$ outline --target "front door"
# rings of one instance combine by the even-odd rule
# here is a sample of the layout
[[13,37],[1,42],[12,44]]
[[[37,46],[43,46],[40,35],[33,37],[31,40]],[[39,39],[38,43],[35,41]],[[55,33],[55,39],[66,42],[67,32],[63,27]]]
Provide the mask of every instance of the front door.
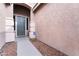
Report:
[[26,29],[25,24],[26,20],[25,22],[26,18],[27,17],[20,16],[16,16],[16,36],[18,37],[19,36],[20,37],[25,36],[25,27]]

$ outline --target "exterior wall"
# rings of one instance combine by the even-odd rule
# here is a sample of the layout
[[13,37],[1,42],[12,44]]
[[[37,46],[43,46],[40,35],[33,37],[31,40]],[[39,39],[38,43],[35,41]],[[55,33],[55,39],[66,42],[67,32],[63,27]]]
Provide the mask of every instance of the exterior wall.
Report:
[[4,45],[5,41],[5,33],[4,35],[5,31],[5,26],[4,28],[5,24],[5,17],[4,19],[5,15],[4,12],[5,14],[5,10],[3,9],[5,9],[3,4],[0,4],[0,7],[3,7],[1,8],[0,9],[0,48]]
[[36,37],[34,33],[35,33],[35,24],[33,11],[31,8],[30,17],[31,21],[30,22],[30,27],[29,36],[31,39],[35,39]]
[[68,55],[79,55],[79,4],[65,4],[67,3],[63,4],[62,3],[60,4],[49,4],[43,5],[38,7],[39,10],[38,10],[34,12],[35,14],[36,29],[37,35],[37,39],[49,45],[50,46],[55,48]]
[[[6,24],[7,18],[11,18],[12,21],[13,16],[12,11],[12,9],[13,11],[12,6],[5,6],[5,4],[4,3],[0,3],[0,8],[1,6],[0,11],[0,48],[4,45],[7,40],[7,38],[6,38],[7,36],[10,40],[14,37],[10,36],[12,35],[6,36],[7,30],[9,31],[9,28],[8,30]],[[10,37],[12,38],[9,38]]]
[[15,36],[14,27],[12,26],[14,26],[13,13],[13,4],[10,5],[5,7],[6,9],[5,8],[6,13],[5,20],[6,18],[5,23],[5,38],[6,40],[4,41],[8,42],[15,41]]

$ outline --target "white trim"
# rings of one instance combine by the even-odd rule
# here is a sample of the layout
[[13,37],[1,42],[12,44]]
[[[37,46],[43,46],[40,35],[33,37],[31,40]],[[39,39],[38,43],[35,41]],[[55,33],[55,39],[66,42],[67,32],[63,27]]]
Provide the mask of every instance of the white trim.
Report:
[[34,12],[41,3],[37,3],[33,8],[33,10]]
[[15,31],[16,35],[16,37],[18,37],[17,34],[17,21],[16,21],[18,16],[25,17],[25,37],[26,35],[26,20],[28,17],[27,16],[19,15],[15,15],[15,24],[16,30],[15,28],[16,33]]
[[29,18],[28,17],[30,16],[19,14],[14,14],[14,16],[21,16]]

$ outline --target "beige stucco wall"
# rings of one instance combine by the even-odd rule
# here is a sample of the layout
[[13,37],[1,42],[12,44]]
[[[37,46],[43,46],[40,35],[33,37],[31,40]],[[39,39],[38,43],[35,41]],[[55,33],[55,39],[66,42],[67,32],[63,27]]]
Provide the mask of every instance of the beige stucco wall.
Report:
[[68,55],[79,55],[79,4],[70,4],[64,3],[66,4],[59,3],[61,4],[57,3],[59,4],[47,4],[45,5],[40,8],[38,8],[39,10],[38,9],[35,13],[34,11],[35,15],[36,29],[37,35],[37,39],[49,45],[50,46],[55,48]]
[[0,4],[0,8],[1,6],[0,11],[0,32],[4,32],[4,26],[5,24],[4,25],[5,21],[4,20],[6,15],[5,12],[6,14],[5,7],[3,4]]
[[[4,6],[6,5],[4,3],[0,3],[0,48],[4,45],[7,40],[6,37],[7,37],[8,37],[11,41],[11,39],[12,38],[14,37],[9,36],[11,35],[7,36],[6,36],[7,34],[5,33],[9,33],[8,32],[6,32],[10,30],[5,28],[7,27],[6,22],[9,18],[9,20],[13,20],[13,6],[12,5],[8,6]],[[9,27],[8,26],[8,28],[9,28]],[[12,37],[10,38],[9,37]]]
[[0,48],[1,48],[3,44],[4,46],[5,41],[5,37],[4,30],[5,32],[4,28],[6,27],[4,27],[5,25],[4,21],[5,22],[4,18],[5,20],[4,16],[6,15],[4,15],[5,11],[3,11],[4,8],[5,10],[4,5],[0,4],[0,7],[3,7],[1,8],[0,9]]
[[4,45],[5,41],[5,18],[6,14],[4,13],[6,13],[4,4],[1,3],[0,6],[0,48]]

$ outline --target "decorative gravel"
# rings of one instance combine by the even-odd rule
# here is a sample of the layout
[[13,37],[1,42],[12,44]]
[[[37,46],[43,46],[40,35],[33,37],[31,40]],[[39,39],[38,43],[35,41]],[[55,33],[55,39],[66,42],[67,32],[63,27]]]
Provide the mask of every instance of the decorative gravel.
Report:
[[51,47],[44,43],[40,41],[35,39],[36,40],[31,40],[30,38],[30,40],[33,44],[40,52],[43,56],[67,56],[67,55],[61,52],[56,49]]
[[16,56],[17,54],[17,46],[16,42],[12,41],[14,42],[9,42],[4,45],[1,50],[0,53],[1,56]]

